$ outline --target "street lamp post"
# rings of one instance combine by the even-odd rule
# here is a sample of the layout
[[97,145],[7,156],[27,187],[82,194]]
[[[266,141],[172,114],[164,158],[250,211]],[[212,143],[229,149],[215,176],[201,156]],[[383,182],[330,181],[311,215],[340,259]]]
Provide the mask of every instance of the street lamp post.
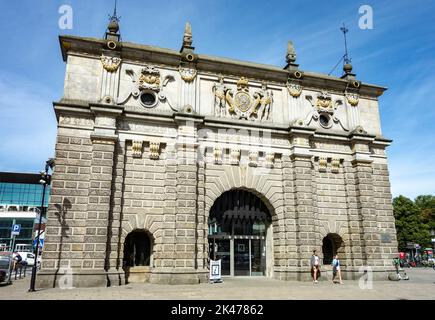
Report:
[[36,245],[34,263],[32,270],[31,281],[30,285],[29,292],[35,292],[35,287],[37,268],[39,249],[40,235],[41,231],[42,219],[42,215],[44,211],[44,207],[46,188],[47,184],[49,184],[51,176],[48,173],[50,168],[53,168],[54,162],[53,158],[46,161],[45,170],[44,172],[41,172],[41,178],[40,182],[43,186],[42,200],[40,208],[38,230],[37,229]]

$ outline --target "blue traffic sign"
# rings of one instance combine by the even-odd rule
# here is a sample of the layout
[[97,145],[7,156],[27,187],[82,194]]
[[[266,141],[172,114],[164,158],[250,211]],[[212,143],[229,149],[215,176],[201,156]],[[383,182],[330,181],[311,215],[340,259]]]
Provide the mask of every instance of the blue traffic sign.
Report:
[[14,235],[12,236],[19,235],[21,230],[21,225],[19,224],[14,224],[12,227],[12,233],[10,234]]

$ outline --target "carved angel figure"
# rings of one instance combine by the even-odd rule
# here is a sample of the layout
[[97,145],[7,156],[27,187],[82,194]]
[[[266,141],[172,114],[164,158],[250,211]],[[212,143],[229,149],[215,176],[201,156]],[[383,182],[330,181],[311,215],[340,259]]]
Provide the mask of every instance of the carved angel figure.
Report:
[[224,81],[223,77],[219,77],[219,82],[214,84],[212,88],[212,91],[214,95],[214,99],[215,115],[219,117],[224,117],[226,114],[226,97],[225,97],[227,89],[224,83]]
[[255,100],[254,103],[253,110],[251,114],[251,116],[257,118],[261,121],[265,121],[269,120],[270,113],[272,102],[273,104],[273,92],[267,90],[267,86],[263,82],[261,90],[256,92],[253,96]]

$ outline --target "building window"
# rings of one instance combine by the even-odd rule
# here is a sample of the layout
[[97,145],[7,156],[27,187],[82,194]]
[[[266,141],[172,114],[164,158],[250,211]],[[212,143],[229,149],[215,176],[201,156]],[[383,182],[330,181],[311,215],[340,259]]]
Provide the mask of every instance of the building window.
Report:
[[140,96],[140,101],[143,106],[147,108],[151,108],[155,106],[157,103],[157,98],[156,93],[152,91],[146,90],[147,91],[143,91]]
[[330,116],[326,114],[320,114],[319,119],[320,125],[325,128],[329,128],[330,126]]

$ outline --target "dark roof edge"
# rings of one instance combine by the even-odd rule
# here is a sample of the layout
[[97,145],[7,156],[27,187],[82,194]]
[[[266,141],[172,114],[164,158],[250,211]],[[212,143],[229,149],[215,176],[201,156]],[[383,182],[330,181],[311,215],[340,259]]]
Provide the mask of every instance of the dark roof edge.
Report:
[[41,180],[41,175],[37,173],[28,173],[6,172],[0,172],[0,182],[13,183],[18,183],[35,184],[39,184],[40,178]]

